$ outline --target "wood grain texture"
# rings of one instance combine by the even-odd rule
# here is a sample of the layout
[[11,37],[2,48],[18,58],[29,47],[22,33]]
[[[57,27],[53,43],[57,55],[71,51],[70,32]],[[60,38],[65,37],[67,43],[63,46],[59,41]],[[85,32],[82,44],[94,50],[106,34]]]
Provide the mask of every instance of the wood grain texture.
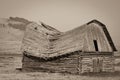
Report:
[[[86,24],[69,31],[63,33],[58,31],[51,27],[43,24],[39,25],[36,24],[36,23],[32,23],[27,27],[23,41],[23,43],[22,50],[24,54],[23,61],[23,69],[33,69],[37,70],[40,69],[55,71],[75,73],[94,72],[102,72],[100,71],[110,72],[114,71],[114,64],[113,51],[114,51],[111,46],[108,39],[107,38],[105,32],[102,27],[104,25],[97,24],[99,23],[94,23]],[[96,41],[96,42],[98,49],[97,51],[96,48],[94,41]]]
[[[61,72],[77,73],[78,73],[77,68],[77,63],[78,59],[77,56],[72,55],[67,57],[62,58],[50,61],[38,61],[35,59],[31,59],[31,58],[24,55],[23,57],[24,57],[23,61],[21,62],[23,62],[22,66],[23,70],[27,71],[31,70],[29,71],[33,70],[31,71],[41,71],[42,69],[51,71],[56,72],[56,71]],[[76,55],[78,55],[77,53]]]
[[32,23],[27,26],[27,27],[23,41],[22,51],[25,51],[29,53],[28,55],[30,55],[38,57],[53,57],[62,55],[76,51],[78,51],[78,50],[90,52],[91,51],[96,52],[94,44],[94,42],[92,41],[96,40],[98,45],[98,48],[99,52],[111,52],[113,51],[105,34],[101,26],[95,23],[90,23],[92,24],[86,25],[86,24],[69,31],[68,31],[64,33],[58,31],[54,29],[49,29],[42,25],[39,25],[35,23]]

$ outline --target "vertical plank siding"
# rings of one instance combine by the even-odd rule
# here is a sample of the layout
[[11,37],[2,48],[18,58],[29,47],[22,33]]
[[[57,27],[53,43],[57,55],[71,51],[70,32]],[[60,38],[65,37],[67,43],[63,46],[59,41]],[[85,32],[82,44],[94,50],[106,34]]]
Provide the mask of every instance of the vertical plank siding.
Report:
[[91,56],[87,57],[89,56],[85,56],[81,58],[83,59],[81,61],[82,69],[81,73],[90,72],[114,72],[114,57],[112,56]]
[[85,49],[87,51],[95,51],[95,47],[93,43],[93,40],[96,40],[98,44],[98,48],[100,52],[104,51],[108,52],[112,52],[112,49],[107,39],[107,38],[102,29],[99,25],[94,24],[90,24],[87,28],[86,31],[86,35],[87,43],[85,44],[89,44],[86,46],[90,47],[87,49],[89,50]]

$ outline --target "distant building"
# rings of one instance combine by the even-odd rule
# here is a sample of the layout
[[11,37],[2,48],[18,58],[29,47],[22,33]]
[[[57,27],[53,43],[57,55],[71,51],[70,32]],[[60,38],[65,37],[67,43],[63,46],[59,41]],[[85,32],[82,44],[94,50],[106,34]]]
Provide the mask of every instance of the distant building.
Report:
[[107,29],[105,25],[100,22],[96,20],[93,20],[81,26],[69,31],[63,33],[43,23],[40,24],[42,25],[35,24],[37,23],[32,23],[28,24],[23,41],[22,47],[23,57],[23,66],[22,64],[23,70],[36,71],[43,71],[62,72],[75,73],[94,72],[114,72],[114,51],[117,51],[115,47]]

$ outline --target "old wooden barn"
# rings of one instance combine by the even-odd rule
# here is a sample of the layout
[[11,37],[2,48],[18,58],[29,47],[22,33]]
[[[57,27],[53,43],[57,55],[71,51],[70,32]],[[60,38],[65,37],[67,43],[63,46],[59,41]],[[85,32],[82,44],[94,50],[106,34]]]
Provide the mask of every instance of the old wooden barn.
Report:
[[23,39],[22,50],[21,48],[23,55],[22,66],[23,70],[34,71],[43,71],[62,72],[75,73],[94,72],[114,72],[114,51],[117,51],[111,38],[107,29],[105,25],[100,22],[96,20],[93,20],[89,22],[72,30],[65,32],[61,32],[43,23],[40,24],[42,25],[38,25],[38,24],[33,22],[27,25],[27,26],[24,38]]

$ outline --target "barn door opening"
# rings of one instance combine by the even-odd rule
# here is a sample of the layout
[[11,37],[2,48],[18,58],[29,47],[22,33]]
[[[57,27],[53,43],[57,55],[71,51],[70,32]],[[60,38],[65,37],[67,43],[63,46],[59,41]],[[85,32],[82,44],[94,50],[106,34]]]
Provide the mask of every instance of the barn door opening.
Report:
[[93,59],[93,72],[101,72],[102,70],[102,64],[103,62],[101,58],[97,58],[97,57]]
[[97,40],[93,40],[94,45],[95,49],[95,51],[99,51],[98,46]]

